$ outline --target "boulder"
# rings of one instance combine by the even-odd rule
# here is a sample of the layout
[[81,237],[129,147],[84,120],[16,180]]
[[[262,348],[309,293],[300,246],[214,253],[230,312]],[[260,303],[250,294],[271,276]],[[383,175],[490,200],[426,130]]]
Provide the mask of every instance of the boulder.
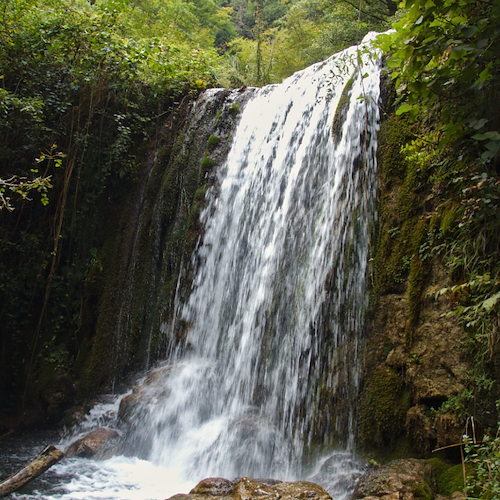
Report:
[[415,459],[401,459],[392,462],[385,466],[377,467],[371,469],[360,478],[355,488],[352,498],[358,500],[428,500],[434,498],[432,478],[432,468],[426,461]]
[[203,480],[194,487],[188,495],[174,495],[167,500],[214,500],[218,499],[231,500],[327,500],[332,500],[330,495],[323,488],[316,484],[308,481],[287,482],[271,479],[260,479],[256,480],[244,477],[233,481],[223,478],[208,478]]
[[215,496],[225,496],[231,494],[235,486],[235,482],[229,480],[224,478],[220,478],[208,478],[201,481],[190,491],[190,494],[199,494]]
[[65,457],[73,457],[92,458],[98,460],[106,459],[112,456],[115,452],[120,439],[120,436],[118,432],[107,428],[98,428],[81,438],[73,442],[67,449],[65,453]]

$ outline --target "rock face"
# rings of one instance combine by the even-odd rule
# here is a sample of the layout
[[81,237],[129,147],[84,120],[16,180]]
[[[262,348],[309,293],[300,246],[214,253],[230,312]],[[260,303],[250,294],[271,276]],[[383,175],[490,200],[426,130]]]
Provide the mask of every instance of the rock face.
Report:
[[379,499],[388,500],[429,500],[434,498],[432,480],[432,473],[431,466],[426,462],[422,460],[410,459],[404,460],[397,460],[385,466],[372,469],[363,476],[357,484],[352,499],[373,500]]
[[65,453],[66,458],[75,457],[101,459],[109,458],[115,453],[120,437],[117,431],[105,428],[99,428],[74,442],[68,447]]
[[449,496],[443,496],[436,493],[436,486],[432,467],[427,461],[415,459],[399,459],[384,466],[372,468],[361,477],[357,483],[351,499],[354,500],[465,500],[465,495],[461,492],[457,491]]
[[434,251],[432,236],[441,226],[436,193],[429,193],[416,182],[412,173],[416,167],[401,155],[401,146],[412,139],[398,117],[392,117],[382,122],[379,137],[379,221],[374,252],[374,294],[373,307],[366,329],[367,333],[363,356],[364,366],[362,394],[360,398],[359,441],[364,449],[376,454],[399,448],[399,456],[430,456],[431,450],[460,442],[464,423],[458,421],[444,403],[462,393],[469,368],[464,359],[462,346],[465,335],[454,317],[448,315],[453,305],[445,294],[434,300],[438,291],[453,284],[439,253]]
[[218,499],[233,500],[250,500],[254,499],[265,500],[331,500],[330,496],[323,488],[316,484],[307,481],[287,482],[283,482],[276,480],[256,480],[247,478],[243,478],[232,481],[222,478],[209,478],[202,481],[188,494],[181,494],[173,496],[168,500],[214,500]]
[[[427,455],[435,448],[457,443],[461,441],[463,426],[451,413],[436,412],[444,402],[461,391],[467,367],[462,360],[460,345],[463,335],[453,318],[443,317],[448,310],[445,296],[436,301],[432,298],[425,298],[447,285],[446,276],[439,262],[434,262],[432,272],[423,290],[418,321],[413,332],[411,344],[405,339],[405,328],[408,318],[408,301],[405,290],[380,296],[376,310],[369,327],[369,336],[367,349],[364,396],[362,400],[362,421],[367,416],[376,414],[376,409],[390,396],[391,412],[384,411],[383,418],[372,423],[368,417],[366,429],[371,433],[374,427],[383,426],[380,435],[389,434],[395,441],[397,432],[402,436],[406,435],[414,450],[421,455]],[[388,383],[377,385],[377,376],[383,371],[386,380],[396,378],[400,381],[399,395],[389,389]],[[383,442],[371,443],[375,445],[388,444],[384,437]]]

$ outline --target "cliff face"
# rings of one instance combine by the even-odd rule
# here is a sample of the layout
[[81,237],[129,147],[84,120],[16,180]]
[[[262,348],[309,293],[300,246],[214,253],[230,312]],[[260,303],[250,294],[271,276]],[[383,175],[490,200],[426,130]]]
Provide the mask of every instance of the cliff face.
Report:
[[[44,322],[36,325],[37,314],[23,314],[29,303],[37,311],[44,290],[38,283],[47,274],[44,265],[37,262],[39,247],[43,250],[43,242],[51,238],[50,223],[34,226],[34,222],[49,217],[45,212],[52,209],[52,203],[45,209],[34,202],[10,218],[2,213],[5,232],[4,240],[27,234],[33,243],[29,261],[24,255],[31,249],[23,242],[23,254],[2,250],[6,256],[2,270],[9,269],[10,287],[14,292],[3,305],[0,350],[0,394],[7,403],[0,413],[0,428],[57,423],[68,408],[112,387],[118,388],[126,376],[153,363],[183,337],[183,324],[173,326],[176,300],[188,291],[192,252],[200,235],[199,215],[204,205],[205,190],[213,183],[214,170],[224,161],[234,124],[238,118],[239,104],[252,93],[215,90],[196,101],[188,96],[162,116],[150,137],[137,137],[136,154],[143,160],[135,173],[122,180],[99,178],[100,188],[97,195],[78,186],[68,194],[67,212],[75,211],[77,196],[85,199],[86,218],[83,224],[63,226],[64,239],[57,257],[57,275],[52,282],[52,288],[62,289],[64,300],[53,290],[45,307],[53,323],[57,319],[57,330]],[[29,279],[25,302],[18,311],[11,311],[10,302],[21,296],[24,279]],[[59,195],[59,184],[54,183],[54,199]],[[30,278],[30,265],[40,274]],[[87,176],[93,166],[84,165]],[[178,286],[182,272],[184,286]],[[20,337],[18,322],[25,333]]]
[[382,106],[385,112],[379,136],[378,174],[379,186],[379,217],[376,238],[374,242],[374,284],[371,313],[367,326],[367,340],[364,357],[364,383],[360,400],[359,441],[361,448],[382,458],[398,456],[429,456],[432,450],[461,442],[465,423],[453,401],[464,393],[470,380],[471,359],[465,356],[463,346],[466,336],[456,317],[449,314],[453,307],[453,296],[437,292],[454,284],[438,249],[446,221],[446,213],[443,208],[452,202],[444,201],[449,195],[428,181],[419,166],[405,158],[401,148],[415,137],[411,132],[411,126],[403,119],[395,115],[391,104],[395,98],[390,84],[384,82]]
[[173,322],[177,301],[189,291],[191,256],[200,236],[199,215],[204,205],[205,191],[213,183],[214,169],[224,161],[232,130],[238,115],[238,99],[244,99],[245,95],[219,90],[205,93],[198,101],[185,103],[173,117],[162,125],[158,142],[151,152],[142,177],[131,192],[125,194],[111,215],[102,245],[102,270],[97,270],[89,284],[87,302],[88,315],[96,324],[88,326],[93,335],[82,350],[82,362],[77,366],[80,398],[112,385],[120,384],[124,376],[144,368],[166,354],[166,350],[173,349],[184,336],[183,326]]

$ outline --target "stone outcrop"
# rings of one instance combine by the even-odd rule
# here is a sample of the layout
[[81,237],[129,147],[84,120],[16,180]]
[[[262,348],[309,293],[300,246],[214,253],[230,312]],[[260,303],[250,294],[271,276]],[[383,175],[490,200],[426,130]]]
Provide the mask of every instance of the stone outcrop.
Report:
[[[440,227],[439,196],[416,182],[415,165],[405,159],[401,153],[401,145],[413,140],[402,117],[388,117],[381,125],[379,136],[379,216],[374,254],[374,290],[371,314],[366,328],[367,334],[363,357],[364,361],[363,386],[360,401],[360,441],[363,447],[376,455],[381,449],[386,455],[399,446],[396,456],[429,456],[432,450],[459,442],[462,434],[464,422],[458,421],[445,403],[462,393],[469,368],[464,360],[463,347],[464,334],[455,317],[447,315],[454,307],[446,293],[435,300],[438,291],[453,284],[440,255],[432,236]],[[385,106],[389,110],[392,102],[390,87],[383,93]]]
[[327,500],[331,500],[330,494],[317,484],[305,481],[289,482],[282,482],[278,480],[257,480],[244,477],[233,481],[222,478],[210,478],[203,480],[188,494],[180,494],[172,496],[169,500],[215,500],[219,499],[232,500]]
[[65,452],[65,456],[69,458],[72,457],[91,458],[99,460],[109,458],[115,453],[120,440],[120,436],[118,432],[107,428],[99,428],[85,436],[77,440],[70,445]]
[[[453,414],[438,412],[442,404],[462,390],[467,367],[462,359],[461,351],[462,331],[453,318],[443,316],[449,310],[445,296],[436,301],[432,296],[437,291],[447,285],[446,276],[439,262],[433,262],[429,280],[424,286],[418,321],[412,334],[411,342],[406,338],[405,331],[408,319],[408,302],[406,288],[399,293],[394,292],[380,296],[370,325],[366,363],[365,405],[362,409],[362,419],[364,414],[375,415],[375,406],[380,404],[390,395],[379,393],[384,390],[383,386],[376,387],[374,375],[382,369],[400,380],[401,389],[397,401],[391,401],[393,418],[387,420],[386,428],[393,437],[395,429],[406,435],[417,453],[427,456],[433,449],[460,442],[464,424],[456,420]],[[391,397],[396,397],[393,391]]]
[[432,474],[432,466],[424,460],[410,459],[400,459],[381,467],[375,467],[369,470],[358,482],[352,497],[353,500],[442,500],[449,498],[456,500],[466,500],[462,492],[456,492],[450,497],[445,497],[436,494],[436,490]]
[[394,461],[386,466],[373,468],[364,475],[357,484],[352,499],[373,500],[377,499],[390,500],[405,500],[428,499],[432,498],[432,487],[431,466],[424,461],[412,459]]
[[129,424],[144,410],[144,405],[151,404],[154,400],[156,405],[164,402],[168,396],[168,391],[164,384],[154,384],[171,370],[171,366],[167,365],[151,371],[143,383],[134,386],[132,392],[123,398],[120,403],[118,414],[119,417],[124,423]]

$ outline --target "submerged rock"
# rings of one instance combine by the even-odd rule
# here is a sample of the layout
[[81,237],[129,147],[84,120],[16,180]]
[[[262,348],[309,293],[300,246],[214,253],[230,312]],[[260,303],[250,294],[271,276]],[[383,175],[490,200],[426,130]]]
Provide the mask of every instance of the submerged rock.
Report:
[[233,481],[223,478],[208,478],[203,480],[194,487],[189,494],[181,494],[172,496],[167,500],[214,500],[218,498],[229,498],[233,500],[251,500],[255,499],[264,500],[331,500],[331,496],[320,485],[306,481],[286,482],[270,479],[260,479],[256,480],[244,477]]
[[93,458],[97,460],[108,458],[112,456],[116,451],[120,436],[118,432],[107,428],[99,428],[72,443],[67,449],[65,453],[65,457],[70,457]]

